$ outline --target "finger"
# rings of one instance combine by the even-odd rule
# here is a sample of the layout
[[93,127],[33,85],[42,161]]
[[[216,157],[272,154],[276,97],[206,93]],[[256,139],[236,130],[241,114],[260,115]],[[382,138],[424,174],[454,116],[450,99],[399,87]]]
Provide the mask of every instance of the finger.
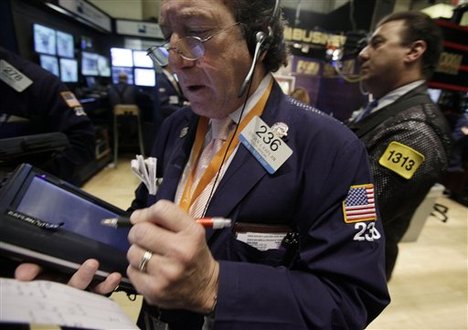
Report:
[[195,224],[195,220],[178,206],[172,202],[165,200],[160,200],[148,208],[135,211],[131,216],[131,222],[135,224],[142,222],[152,222],[158,225],[174,232],[179,232]]
[[162,254],[166,254],[171,249],[171,245],[174,244],[175,239],[174,236],[176,234],[154,224],[148,223],[140,223],[133,226],[129,232],[128,236],[128,240],[131,244],[135,244],[139,246],[145,250],[149,250],[155,253]]
[[144,257],[147,250],[145,250],[140,247],[136,245],[132,245],[129,249],[127,253],[127,259],[129,263],[130,266],[141,272],[145,272],[148,273],[149,265],[152,260],[152,259],[157,255],[152,253],[150,258],[149,259],[146,263],[144,271],[140,269],[142,261]]
[[147,274],[140,271],[139,271],[138,267],[134,267],[133,265],[129,265],[127,268],[127,275],[130,281],[138,292],[143,295],[143,292],[147,292],[150,285],[154,285],[156,283],[150,283],[154,281],[153,277]]
[[164,284],[161,283],[165,283],[162,278],[157,278],[153,275],[151,276],[145,273],[140,272],[137,268],[132,267],[134,266],[129,265],[127,269],[127,275],[134,287],[137,292],[145,297],[146,302],[153,305],[157,305],[160,307],[166,307],[161,305],[163,299],[162,295]]
[[154,277],[159,279],[166,278],[176,278],[176,274],[179,274],[183,272],[180,263],[176,262],[170,258],[160,255],[156,254],[152,254],[151,257],[146,264],[144,271],[140,270],[141,262],[146,250],[144,250],[139,247],[133,244],[129,249],[127,254],[127,258],[129,262],[129,266],[142,274],[150,274]]
[[38,265],[29,263],[23,263],[18,266],[15,271],[15,278],[22,281],[30,281],[34,279],[42,272],[42,268]]
[[79,289],[85,289],[89,286],[93,279],[95,274],[99,267],[99,262],[94,259],[89,259],[85,261],[69,280],[68,285],[72,286]]
[[106,295],[112,292],[116,289],[120,282],[122,278],[122,274],[116,272],[115,273],[111,273],[106,279],[105,281],[100,283],[94,287],[92,291],[96,293]]

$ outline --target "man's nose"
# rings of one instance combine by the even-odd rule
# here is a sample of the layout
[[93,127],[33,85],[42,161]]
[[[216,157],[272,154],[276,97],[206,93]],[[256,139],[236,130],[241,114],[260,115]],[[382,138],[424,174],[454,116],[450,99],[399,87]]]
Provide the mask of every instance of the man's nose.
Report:
[[194,66],[197,60],[188,60],[183,58],[180,53],[176,52],[172,52],[169,56],[169,60],[170,64],[172,67],[183,68]]
[[362,62],[366,60],[367,58],[368,60],[368,47],[370,46],[366,46],[359,52],[358,56],[358,60]]

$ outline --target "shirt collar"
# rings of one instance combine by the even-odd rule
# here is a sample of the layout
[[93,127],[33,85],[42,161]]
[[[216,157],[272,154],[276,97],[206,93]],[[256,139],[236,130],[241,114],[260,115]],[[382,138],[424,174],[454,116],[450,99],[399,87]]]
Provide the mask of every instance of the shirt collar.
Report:
[[403,95],[421,85],[426,81],[423,80],[418,80],[400,87],[388,93],[379,99],[377,107],[375,108],[373,112],[378,110],[389,105],[394,102]]

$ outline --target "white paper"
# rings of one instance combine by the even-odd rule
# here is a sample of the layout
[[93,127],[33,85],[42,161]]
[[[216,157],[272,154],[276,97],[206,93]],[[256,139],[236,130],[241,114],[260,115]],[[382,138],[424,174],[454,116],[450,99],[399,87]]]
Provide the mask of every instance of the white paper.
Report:
[[64,284],[48,281],[39,281],[23,282],[12,279],[0,278],[0,322],[23,323],[45,325],[55,325],[96,329],[139,329],[117,303],[106,297],[74,288]]
[[241,241],[261,251],[265,251],[269,249],[279,249],[282,242],[287,233],[268,233],[246,232],[241,232],[236,234],[237,240]]
[[160,180],[156,177],[157,165],[157,159],[152,157],[144,159],[142,155],[136,155],[136,159],[131,160],[131,168],[134,174],[144,183],[147,188],[150,195],[156,195],[157,190]]

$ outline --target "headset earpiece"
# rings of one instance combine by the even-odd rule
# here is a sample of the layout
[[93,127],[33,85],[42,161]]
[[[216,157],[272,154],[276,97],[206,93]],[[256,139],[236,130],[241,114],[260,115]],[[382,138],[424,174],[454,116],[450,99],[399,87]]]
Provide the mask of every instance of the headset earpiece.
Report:
[[238,96],[241,97],[245,92],[252,77],[255,65],[257,62],[258,58],[263,51],[264,44],[267,38],[267,36],[264,32],[260,31],[259,30],[256,34],[256,44],[253,59],[252,64],[240,89]]
[[281,0],[276,0],[274,9],[267,26],[267,33],[263,31],[258,31],[252,34],[247,37],[249,51],[252,53],[253,50],[253,61],[248,73],[245,78],[241,86],[238,96],[241,97],[245,92],[252,77],[254,69],[260,54],[268,50],[273,40],[274,33],[273,32],[272,25],[279,14],[280,8],[279,4]]

